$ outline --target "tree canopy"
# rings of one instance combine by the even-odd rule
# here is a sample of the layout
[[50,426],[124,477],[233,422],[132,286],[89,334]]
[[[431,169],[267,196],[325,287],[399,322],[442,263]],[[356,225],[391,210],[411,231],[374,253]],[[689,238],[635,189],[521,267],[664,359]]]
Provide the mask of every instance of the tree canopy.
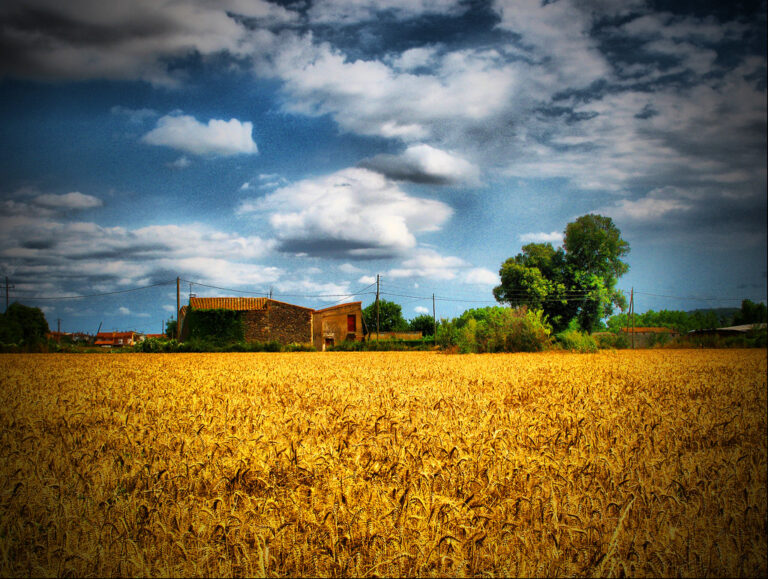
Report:
[[421,331],[423,336],[430,336],[434,334],[434,328],[435,326],[433,316],[428,314],[421,314],[408,321],[408,329],[412,331]]
[[742,300],[742,302],[740,311],[735,314],[733,320],[733,325],[740,325],[762,323],[766,322],[767,314],[767,309],[766,304],[753,302],[748,299]]
[[0,314],[0,342],[9,344],[28,345],[36,344],[45,340],[46,335],[49,331],[49,327],[43,312],[39,308],[26,306],[16,302],[9,306],[4,314]]
[[[403,318],[401,305],[387,300],[379,300],[379,331],[383,332],[398,331],[407,331],[409,326],[408,322]],[[367,333],[375,333],[377,328],[376,302],[363,309],[363,317],[365,324]]]
[[626,308],[626,299],[616,288],[617,280],[629,270],[628,264],[621,259],[629,253],[630,248],[611,218],[589,213],[566,225],[563,247],[555,249],[551,243],[531,243],[522,247],[522,252],[504,261],[499,272],[502,283],[492,290],[497,301],[516,307],[524,305],[544,312],[556,332],[567,327],[572,319],[576,318],[581,328],[589,332],[605,317],[611,314],[615,306]]

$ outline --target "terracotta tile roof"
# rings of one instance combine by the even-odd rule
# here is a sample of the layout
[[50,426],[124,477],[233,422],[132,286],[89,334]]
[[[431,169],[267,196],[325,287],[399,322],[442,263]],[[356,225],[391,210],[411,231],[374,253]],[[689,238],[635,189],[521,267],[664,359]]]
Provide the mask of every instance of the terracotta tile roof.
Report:
[[111,338],[120,339],[133,338],[135,332],[131,331],[125,332],[101,332],[96,335],[96,339],[113,339]]
[[190,300],[190,307],[197,309],[222,309],[242,311],[255,310],[261,310],[266,308],[267,298],[237,297],[192,297]]

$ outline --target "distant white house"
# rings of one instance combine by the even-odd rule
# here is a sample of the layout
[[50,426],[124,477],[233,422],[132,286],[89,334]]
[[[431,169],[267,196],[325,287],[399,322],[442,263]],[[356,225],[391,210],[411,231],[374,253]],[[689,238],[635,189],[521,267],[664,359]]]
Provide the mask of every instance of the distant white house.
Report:
[[716,328],[693,330],[688,332],[688,336],[705,335],[734,336],[743,335],[751,331],[758,330],[766,330],[766,323],[757,323],[755,324],[747,324]]

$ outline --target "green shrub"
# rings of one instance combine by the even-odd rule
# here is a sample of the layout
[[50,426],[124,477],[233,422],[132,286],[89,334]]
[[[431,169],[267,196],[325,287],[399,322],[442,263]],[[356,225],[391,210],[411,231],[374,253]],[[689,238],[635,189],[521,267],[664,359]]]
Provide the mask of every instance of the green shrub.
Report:
[[204,338],[196,337],[183,342],[178,342],[174,340],[170,340],[149,338],[137,344],[129,351],[146,353],[205,352],[213,353],[232,352],[304,352],[315,351],[314,347],[310,344],[295,343],[284,345],[277,341],[263,342],[248,342],[243,340],[234,342],[226,343]]
[[489,307],[466,311],[458,318],[450,321],[442,320],[437,331],[437,343],[444,349],[456,349],[462,353],[527,352],[541,351],[549,347],[551,329],[544,316],[542,311],[529,310],[525,307],[513,309],[505,307]]
[[754,329],[747,332],[747,343],[749,347],[753,347],[764,348],[768,347],[768,332],[766,328],[760,329]]
[[308,343],[291,343],[283,346],[283,351],[288,352],[315,352],[316,348],[312,344]]
[[629,342],[626,336],[622,334],[618,334],[610,332],[598,332],[592,334],[592,337],[595,341],[599,349],[625,349],[629,347]]
[[595,339],[587,333],[577,330],[569,328],[561,332],[556,335],[556,340],[559,346],[566,350],[582,353],[598,352],[598,345]]
[[135,352],[152,353],[161,353],[175,351],[169,340],[153,338],[147,338],[137,344],[133,348]]

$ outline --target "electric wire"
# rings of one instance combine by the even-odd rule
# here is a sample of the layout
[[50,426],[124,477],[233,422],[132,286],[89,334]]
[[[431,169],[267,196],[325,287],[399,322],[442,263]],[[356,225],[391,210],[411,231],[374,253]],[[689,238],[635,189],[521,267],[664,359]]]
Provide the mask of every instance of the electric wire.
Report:
[[99,297],[133,292],[163,286],[174,284],[175,280],[165,282],[161,282],[145,286],[114,291],[80,295],[70,296],[28,296],[30,297],[24,296],[23,300],[62,300],[79,299]]

